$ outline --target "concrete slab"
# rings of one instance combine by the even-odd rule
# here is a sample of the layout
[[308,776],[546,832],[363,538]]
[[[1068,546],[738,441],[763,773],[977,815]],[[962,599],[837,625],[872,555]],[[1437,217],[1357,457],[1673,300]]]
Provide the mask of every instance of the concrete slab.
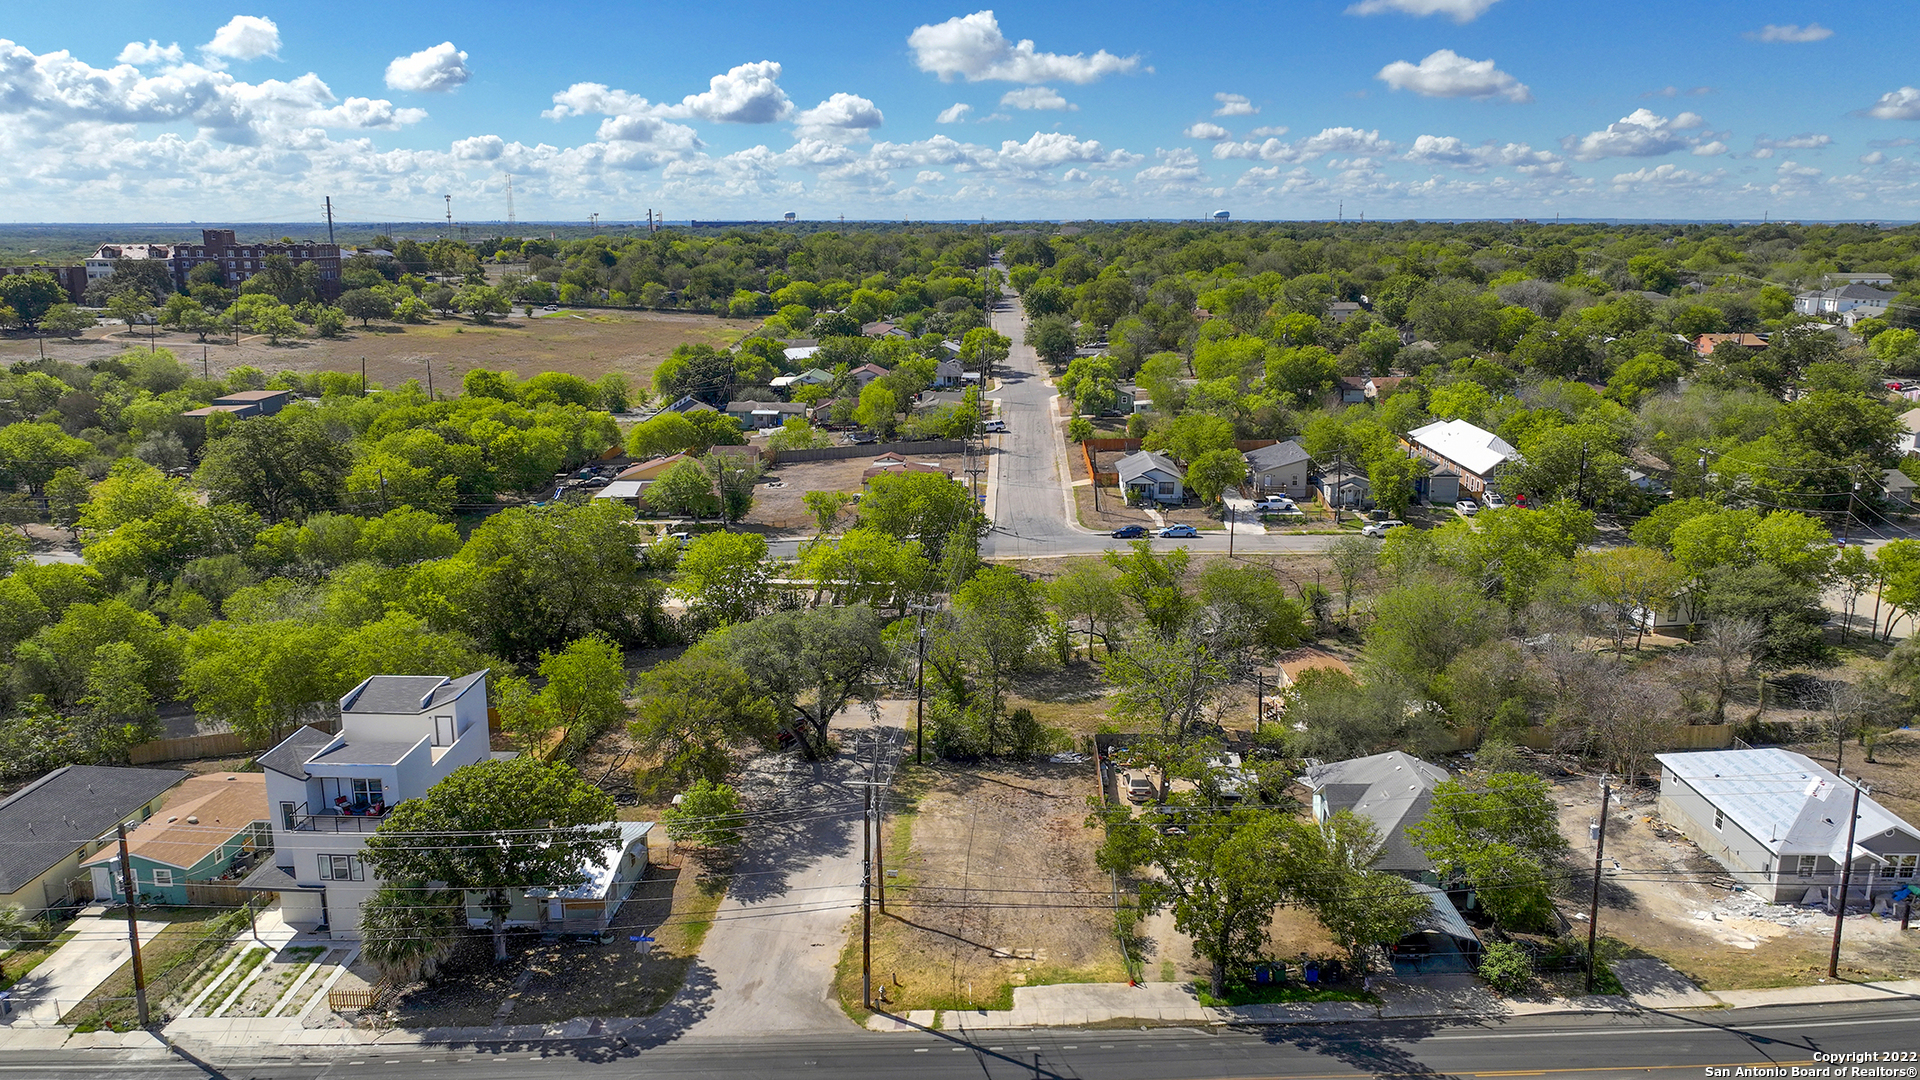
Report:
[[1612,960],[1610,967],[1628,997],[1636,1006],[1660,1010],[1720,1007],[1721,1001],[1702,991],[1684,976],[1659,959],[1653,958]]
[[1712,995],[1726,1005],[1737,1008],[1776,1005],[1822,1004],[1861,1001],[1885,1001],[1905,998],[1920,1000],[1920,980],[1903,980],[1875,983],[1833,982],[1806,986],[1744,991],[1717,991]]
[[[16,1026],[51,1026],[131,958],[125,917],[102,916],[77,918],[70,926],[74,936],[11,988],[16,1011],[7,1021]],[[148,942],[166,927],[167,923],[141,920],[137,923],[142,943]]]

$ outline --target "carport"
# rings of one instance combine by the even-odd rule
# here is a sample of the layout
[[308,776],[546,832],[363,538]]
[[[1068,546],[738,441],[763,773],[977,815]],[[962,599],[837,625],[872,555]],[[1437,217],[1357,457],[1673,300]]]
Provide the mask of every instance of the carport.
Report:
[[1428,901],[1428,910],[1416,923],[1415,930],[1392,945],[1391,952],[1395,975],[1399,977],[1446,974],[1470,974],[1477,970],[1481,949],[1479,938],[1444,892],[1431,886],[1415,883],[1412,888]]

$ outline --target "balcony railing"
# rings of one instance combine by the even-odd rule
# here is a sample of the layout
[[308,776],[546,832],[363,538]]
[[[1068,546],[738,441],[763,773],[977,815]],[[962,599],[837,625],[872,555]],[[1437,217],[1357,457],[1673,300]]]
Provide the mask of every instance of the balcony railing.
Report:
[[374,831],[384,819],[383,814],[376,814],[366,811],[324,810],[312,813],[297,813],[293,815],[293,827],[296,831],[369,833]]

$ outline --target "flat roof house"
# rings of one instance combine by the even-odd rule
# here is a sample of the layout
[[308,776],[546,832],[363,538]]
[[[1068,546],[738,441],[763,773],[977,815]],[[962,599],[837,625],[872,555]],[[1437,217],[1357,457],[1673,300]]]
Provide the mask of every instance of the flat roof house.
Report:
[[[187,884],[239,878],[249,867],[255,853],[268,851],[272,845],[264,773],[217,773],[191,777],[171,790],[162,808],[129,835],[128,850],[136,893],[162,905],[186,905],[192,902]],[[125,902],[124,881],[117,844],[112,844],[81,865],[90,872],[95,900]]]
[[1851,850],[1847,849],[1848,815],[1853,796],[1848,784],[1806,756],[1777,748],[1658,754],[1662,779],[1657,811],[1754,893],[1774,903],[1830,903],[1838,890],[1844,862],[1854,864],[1847,902],[1859,904],[1920,883],[1920,831],[1863,794]]
[[0,898],[0,908],[15,907],[32,916],[54,906],[91,899],[91,876],[79,867],[115,838],[116,825],[139,823],[160,809],[166,792],[187,778],[185,771],[77,765],[55,769],[0,802]]
[[360,852],[390,806],[421,796],[454,769],[490,758],[486,697],[486,669],[458,677],[373,675],[339,700],[342,728],[338,735],[305,726],[260,757],[272,819],[274,857],[245,879],[246,888],[279,892],[284,920],[306,931],[325,926],[337,937],[358,937],[360,905],[381,883],[363,867]]
[[1458,474],[1461,489],[1477,494],[1486,490],[1499,466],[1520,456],[1515,449],[1497,436],[1463,420],[1456,419],[1434,422],[1409,432],[1404,441],[1414,454]]

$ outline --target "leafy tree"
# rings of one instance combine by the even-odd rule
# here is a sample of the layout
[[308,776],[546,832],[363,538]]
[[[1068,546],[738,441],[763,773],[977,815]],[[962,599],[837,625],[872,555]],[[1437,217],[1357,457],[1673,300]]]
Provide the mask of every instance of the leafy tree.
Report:
[[1354,597],[1361,580],[1371,572],[1377,560],[1380,548],[1379,542],[1360,535],[1347,535],[1336,540],[1328,549],[1331,562],[1340,582],[1343,602],[1343,617],[1350,616]]
[[1374,602],[1374,620],[1367,629],[1366,654],[1370,663],[1395,674],[1415,686],[1426,686],[1458,656],[1484,643],[1495,632],[1488,603],[1472,591],[1446,578],[1421,576],[1379,595]]
[[1550,875],[1571,847],[1557,829],[1558,814],[1548,786],[1541,777],[1519,773],[1494,773],[1478,784],[1459,779],[1444,781],[1435,789],[1427,819],[1407,830],[1411,839],[1428,857],[1443,881],[1462,882],[1474,888],[1482,903],[1501,925],[1516,930],[1538,929],[1552,922]]
[[1291,883],[1299,901],[1313,913],[1356,966],[1364,970],[1373,946],[1394,943],[1413,931],[1418,921],[1428,913],[1429,903],[1407,880],[1391,873],[1370,869],[1382,847],[1378,829],[1369,821],[1342,810],[1316,826],[1292,822],[1283,879]]
[[743,827],[746,820],[740,813],[740,799],[731,786],[702,777],[687,790],[677,804],[662,812],[661,817],[670,839],[709,848],[736,846],[744,839]]
[[635,718],[629,728],[640,754],[656,763],[649,775],[649,787],[658,792],[676,788],[690,779],[723,780],[733,768],[732,747],[771,736],[778,720],[773,702],[755,692],[746,672],[726,658],[718,647],[704,644],[673,660],[657,665],[639,678]]
[[848,493],[840,491],[809,491],[802,494],[803,503],[814,516],[818,527],[817,535],[824,536],[831,530],[832,526],[852,500]]
[[67,528],[76,537],[82,511],[91,496],[92,486],[83,473],[71,467],[63,467],[56,470],[43,488],[54,524]]
[[278,732],[302,720],[310,706],[345,692],[353,684],[341,685],[318,659],[325,658],[337,640],[338,628],[306,619],[284,619],[265,623],[216,622],[199,628],[186,638],[183,686],[199,712],[224,722],[253,746],[267,746]]
[[1047,315],[1035,319],[1029,323],[1024,340],[1026,344],[1033,347],[1040,359],[1056,368],[1072,360],[1076,345],[1071,324],[1064,315]]
[[502,678],[499,687],[502,727],[523,739],[528,754],[548,760],[563,760],[578,754],[597,737],[628,717],[624,700],[627,680],[619,649],[604,636],[594,634],[569,642],[562,651],[542,653],[538,672],[544,684],[536,691],[528,680],[512,677]]
[[374,319],[388,319],[394,315],[394,302],[383,292],[363,288],[350,290],[341,295],[338,302],[340,310],[348,317],[360,319],[364,328]]
[[693,539],[680,558],[672,591],[693,603],[698,609],[721,625],[745,622],[765,605],[768,580],[766,561],[767,547],[765,539],[756,533],[707,533]]
[[198,477],[214,501],[243,504],[270,523],[336,506],[351,462],[350,450],[336,439],[316,412],[297,408],[277,415],[242,419],[208,445]]
[[1117,577],[1112,567],[1100,560],[1084,559],[1071,561],[1064,570],[1048,584],[1047,591],[1054,611],[1070,622],[1084,620],[1088,643],[1088,658],[1092,659],[1094,638],[1097,634],[1111,649],[1113,629],[1126,617],[1126,607],[1118,586]]
[[665,472],[646,490],[645,497],[649,506],[666,514],[690,517],[697,521],[703,517],[718,514],[720,507],[710,477],[698,461],[689,460],[680,462]]
[[709,452],[699,460],[700,467],[708,478],[716,498],[723,525],[743,519],[751,509],[754,499],[754,489],[764,471],[764,465],[758,455],[741,455]]
[[1236,449],[1209,450],[1192,460],[1188,467],[1185,482],[1205,503],[1217,502],[1225,492],[1235,490],[1246,475],[1247,467],[1245,460]]
[[1661,551],[1642,547],[1624,547],[1581,552],[1575,560],[1576,576],[1587,589],[1613,609],[1613,633],[1616,652],[1623,649],[1626,629],[1629,624],[1635,626],[1636,650],[1640,647],[1645,624],[1635,612],[1658,610],[1674,597],[1682,581],[1672,560]]
[[779,716],[792,718],[811,757],[824,757],[828,751],[827,736],[833,718],[854,701],[872,703],[877,691],[875,680],[887,663],[888,651],[882,639],[880,619],[869,606],[855,606],[774,612],[724,630],[715,638],[717,650],[748,675],[754,694],[772,702]]
[[1138,607],[1149,626],[1162,638],[1172,638],[1185,623],[1192,609],[1193,600],[1183,586],[1189,563],[1187,548],[1177,547],[1164,552],[1156,552],[1148,540],[1132,541],[1125,552],[1110,549],[1102,554],[1103,560],[1116,572],[1120,591]]
[[299,336],[300,326],[289,308],[281,305],[262,310],[252,316],[251,325],[256,332],[268,335],[270,345],[277,345],[280,337]]
[[898,401],[892,390],[877,380],[870,383],[860,391],[859,402],[853,413],[854,420],[884,440],[890,440],[894,435],[899,410]]
[[1094,437],[1094,431],[1091,421],[1083,416],[1075,416],[1068,421],[1068,437],[1072,442],[1083,443]]
[[966,486],[937,473],[880,474],[872,479],[859,505],[859,523],[900,540],[919,539],[929,560],[938,564],[949,556],[949,548],[957,543],[965,553],[975,552],[986,527],[984,516]]
[[0,278],[0,305],[12,309],[19,324],[30,330],[38,328],[47,314],[68,301],[66,291],[50,273],[34,272],[22,274],[10,274]]
[[96,325],[98,321],[93,314],[71,303],[59,303],[49,310],[41,321],[41,329],[47,332],[58,334],[71,338]]
[[68,435],[57,424],[21,421],[0,427],[0,482],[10,490],[14,485],[25,484],[31,494],[41,495],[56,473],[72,467],[94,452],[93,445],[84,440]]
[[366,845],[363,856],[369,869],[381,879],[444,882],[448,888],[483,894],[482,906],[490,912],[496,963],[507,959],[504,921],[515,892],[539,882],[555,886],[576,881],[584,866],[604,860],[619,838],[612,798],[588,784],[569,766],[520,757],[476,763],[456,769],[421,797],[408,800],[390,810]]

